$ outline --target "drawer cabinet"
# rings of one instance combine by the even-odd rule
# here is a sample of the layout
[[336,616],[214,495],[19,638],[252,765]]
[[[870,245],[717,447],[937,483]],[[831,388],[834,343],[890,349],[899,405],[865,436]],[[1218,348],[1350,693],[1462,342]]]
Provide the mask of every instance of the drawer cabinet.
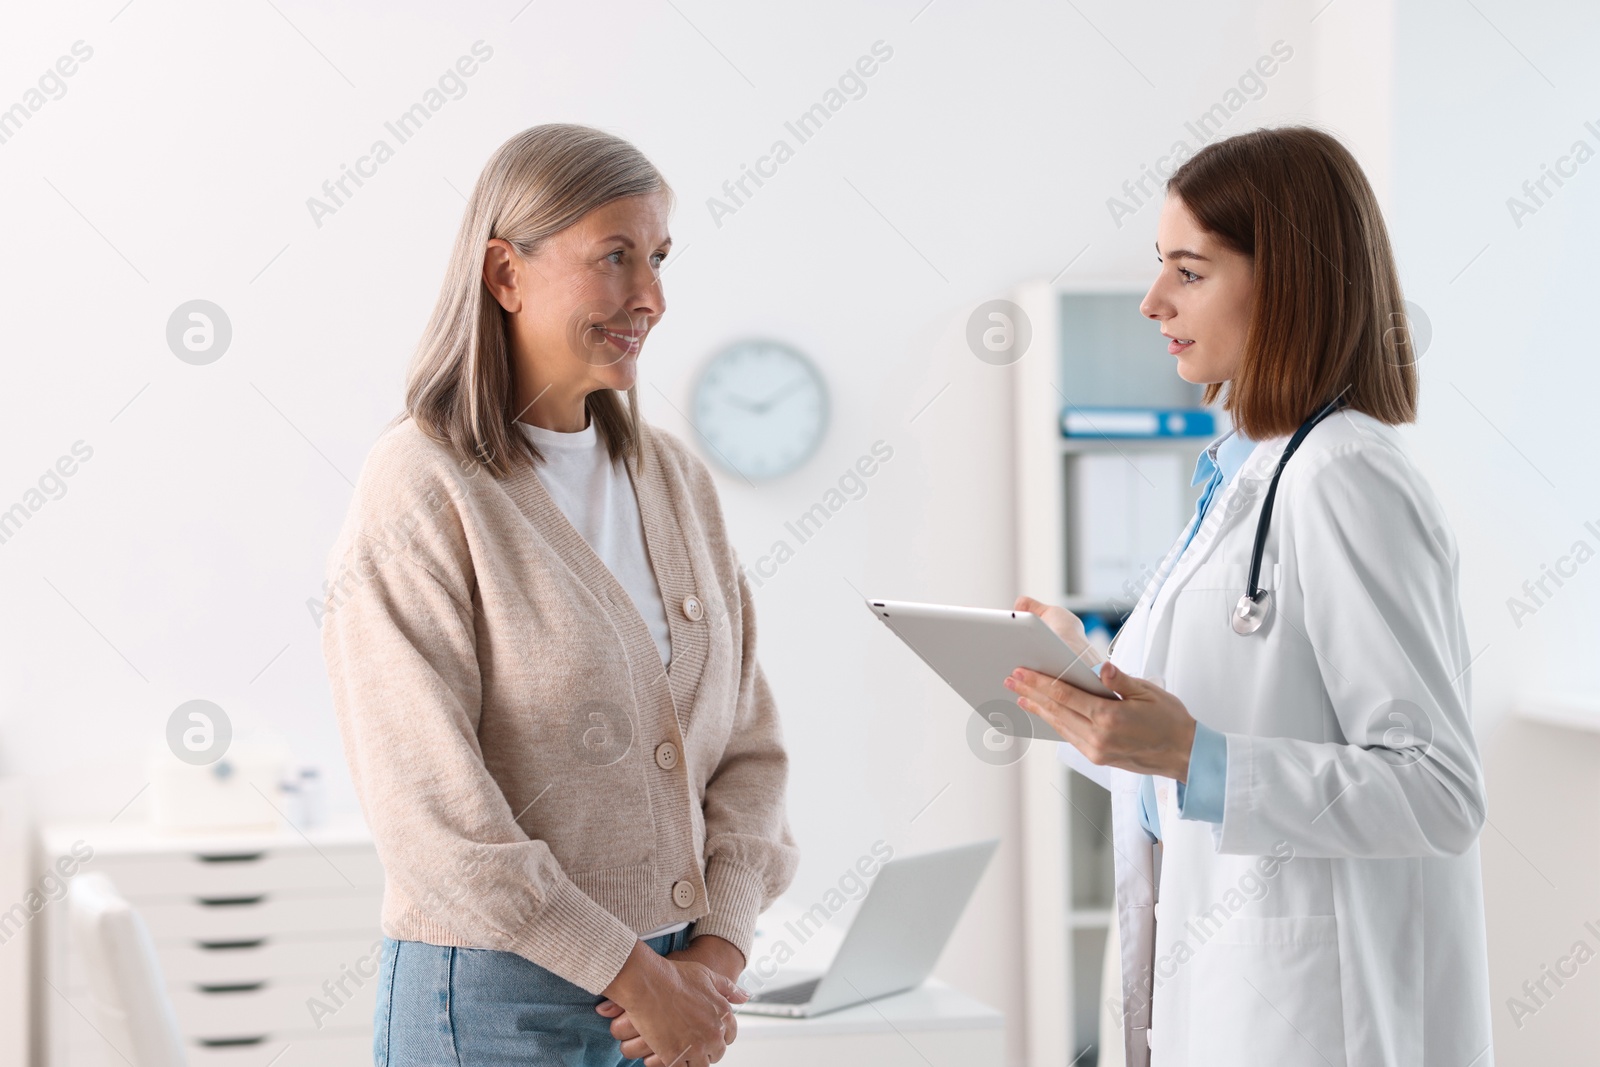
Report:
[[[191,1067],[353,1067],[371,1063],[371,1025],[382,934],[379,928],[383,873],[372,844],[357,820],[301,834],[295,831],[180,836],[137,826],[48,826],[39,835],[43,863],[93,850],[77,871],[104,873],[143,918],[154,944]],[[82,958],[72,938],[65,900],[43,911],[41,1006],[41,1067],[105,1067],[123,1062],[93,1027]]]
[[179,853],[127,855],[96,853],[95,868],[113,879],[121,893],[130,899],[172,895],[174,885],[181,885],[186,896],[223,897],[275,892],[333,891],[362,889],[382,891],[383,872],[370,845],[332,847],[314,851],[302,842],[298,850],[250,848],[237,845],[226,850],[186,851]]
[[[259,979],[263,975],[337,975],[342,965],[355,966],[369,954],[378,938],[340,934],[336,936],[292,937],[286,935],[257,937],[223,941],[180,940],[161,951],[164,976],[168,982],[200,985],[243,984]],[[68,978],[77,977],[77,959],[68,959]]]
[[194,896],[185,898],[128,898],[136,904],[156,944],[191,943],[211,944],[289,935],[337,934],[372,926],[377,916],[375,901],[381,902],[381,891],[308,891],[285,890],[223,897]]

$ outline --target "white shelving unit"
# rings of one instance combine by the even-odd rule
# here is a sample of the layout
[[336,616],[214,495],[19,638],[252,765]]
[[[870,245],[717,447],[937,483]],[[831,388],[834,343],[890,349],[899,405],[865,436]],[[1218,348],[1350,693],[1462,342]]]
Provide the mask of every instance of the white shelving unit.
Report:
[[[1069,404],[1199,408],[1202,389],[1180,380],[1151,323],[1132,320],[1149,279],[1104,279],[1089,283],[1055,284],[1041,281],[1020,286],[1009,298],[1027,314],[1033,332],[1029,349],[1013,367],[1019,589],[1053,600],[1078,614],[1100,614],[1114,629],[1138,597],[1083,596],[1074,586],[1073,523],[1088,519],[1073,514],[1070,488],[1077,457],[1113,453],[1133,462],[1157,454],[1179,457],[1184,475],[1173,512],[1179,524],[1161,538],[1163,554],[1192,510],[1198,491],[1187,485],[1195,456],[1211,437],[1125,438],[1063,438],[1059,418]],[[1089,1067],[1096,1062],[1101,972],[1105,946],[1114,913],[1109,795],[1094,783],[1068,770],[1050,744],[1035,744],[1022,761],[1022,789],[1028,1062],[1035,1067]],[[1076,368],[1085,380],[1063,380]]]

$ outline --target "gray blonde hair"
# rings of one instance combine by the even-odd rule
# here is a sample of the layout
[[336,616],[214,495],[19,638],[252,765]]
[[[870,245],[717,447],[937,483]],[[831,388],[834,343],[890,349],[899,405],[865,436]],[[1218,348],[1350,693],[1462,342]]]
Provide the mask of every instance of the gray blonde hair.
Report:
[[[655,193],[673,194],[658,170],[633,144],[600,130],[576,124],[546,124],[524,130],[501,145],[486,164],[468,201],[439,296],[408,370],[404,410],[390,425],[411,417],[428,436],[448,446],[465,469],[475,464],[487,467],[495,478],[508,474],[519,457],[531,464],[542,460],[538,449],[514,425],[515,377],[507,336],[506,314],[485,284],[482,276],[486,244],[493,238],[504,239],[525,259],[538,251],[545,239],[575,223],[588,212],[618,198]],[[585,399],[586,409],[613,459],[637,457],[641,439],[636,388],[624,394],[606,388],[592,392]]]

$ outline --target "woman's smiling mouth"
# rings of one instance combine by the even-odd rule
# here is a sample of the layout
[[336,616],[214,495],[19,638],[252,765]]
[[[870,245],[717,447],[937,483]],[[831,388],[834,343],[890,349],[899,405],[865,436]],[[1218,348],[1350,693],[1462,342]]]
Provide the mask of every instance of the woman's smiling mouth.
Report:
[[606,342],[617,348],[625,354],[630,355],[636,354],[642,345],[642,341],[648,331],[614,331],[598,325],[593,328],[602,334]]

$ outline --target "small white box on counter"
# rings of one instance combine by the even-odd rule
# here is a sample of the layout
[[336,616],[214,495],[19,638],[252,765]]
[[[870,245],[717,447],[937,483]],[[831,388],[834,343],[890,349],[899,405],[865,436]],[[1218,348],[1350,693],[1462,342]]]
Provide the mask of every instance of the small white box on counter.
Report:
[[254,827],[271,828],[285,819],[281,783],[289,758],[288,748],[277,745],[240,742],[231,746],[223,756],[211,764],[191,765],[175,759],[164,747],[153,752],[150,764],[153,825],[162,828],[176,830]]

